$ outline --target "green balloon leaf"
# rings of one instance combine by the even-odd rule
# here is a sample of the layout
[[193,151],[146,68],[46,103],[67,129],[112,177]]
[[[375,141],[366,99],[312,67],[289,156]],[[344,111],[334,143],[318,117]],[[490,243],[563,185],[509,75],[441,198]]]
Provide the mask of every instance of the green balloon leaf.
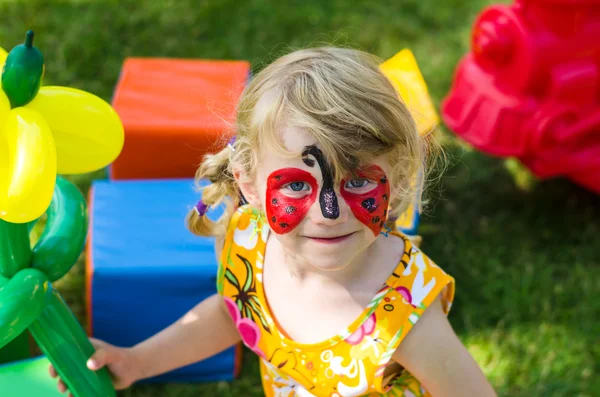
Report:
[[66,179],[59,177],[56,183],[52,202],[47,212],[47,219],[45,228],[43,233],[33,250],[32,267],[43,271],[52,283],[64,276],[74,265],[84,248],[87,231],[87,220],[85,200],[79,189]]

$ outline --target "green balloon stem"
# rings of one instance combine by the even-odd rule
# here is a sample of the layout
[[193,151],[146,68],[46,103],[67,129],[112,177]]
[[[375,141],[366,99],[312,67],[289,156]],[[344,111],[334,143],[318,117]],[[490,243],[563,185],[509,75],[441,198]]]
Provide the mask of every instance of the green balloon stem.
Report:
[[62,277],[73,265],[82,251],[85,240],[87,225],[85,199],[74,185],[64,178],[58,178],[48,216],[45,230],[32,252],[30,247],[29,232],[34,222],[15,224],[0,220],[0,349],[12,342],[28,329],[42,351],[53,365],[74,397],[116,397],[110,374],[106,368],[98,371],[90,371],[85,364],[95,350],[80,324],[60,295],[53,287],[51,281]]
[[53,289],[52,294],[46,307],[41,314],[30,326],[29,330],[45,355],[57,370],[72,394],[76,397],[112,397],[116,396],[109,372],[106,368],[96,372],[87,369],[86,362],[95,351],[84,331],[73,314],[57,291]]
[[0,349],[16,338],[30,326],[45,308],[51,294],[50,285],[46,276],[37,270],[28,268],[19,272],[0,288]]
[[33,46],[34,33],[32,30],[28,30],[26,34],[25,45],[28,48],[32,48]]
[[7,222],[0,219],[0,275],[9,278],[13,277],[19,271],[28,267],[31,261],[32,252],[31,251],[28,226],[26,223],[18,224]]

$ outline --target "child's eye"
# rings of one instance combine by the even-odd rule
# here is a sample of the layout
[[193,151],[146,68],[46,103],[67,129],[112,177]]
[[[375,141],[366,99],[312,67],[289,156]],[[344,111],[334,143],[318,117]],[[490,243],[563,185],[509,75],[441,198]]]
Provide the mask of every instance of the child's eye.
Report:
[[345,188],[347,189],[356,188],[360,188],[365,187],[369,184],[369,180],[365,179],[353,179],[349,181],[346,184]]
[[377,187],[377,183],[376,183],[369,179],[359,178],[349,180],[345,183],[344,188],[347,192],[355,194],[364,194],[372,190]]
[[287,187],[291,190],[295,192],[298,192],[309,189],[309,185],[304,182],[292,182],[285,187]]

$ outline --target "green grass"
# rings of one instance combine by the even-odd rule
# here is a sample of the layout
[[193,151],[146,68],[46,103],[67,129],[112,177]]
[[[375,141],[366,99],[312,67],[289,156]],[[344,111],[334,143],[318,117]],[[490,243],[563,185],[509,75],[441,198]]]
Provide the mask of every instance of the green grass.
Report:
[[[561,179],[531,184],[527,174],[511,163],[475,152],[451,138],[445,144],[452,156],[451,168],[436,189],[432,207],[423,220],[420,231],[424,238],[424,250],[457,279],[457,300],[451,315],[452,323],[501,396],[600,396],[599,366],[600,358],[600,198]],[[358,47],[386,58],[405,47],[413,49],[437,106],[448,91],[456,62],[469,48],[469,37],[474,16],[492,1],[434,0],[373,1],[343,0],[268,1],[247,0],[82,1],[42,0],[22,2],[0,1],[0,45],[9,48],[21,42],[28,27],[37,30],[36,43],[47,59],[46,83],[82,88],[109,100],[125,56],[153,56],[250,60],[255,72],[289,46],[300,47],[316,42],[331,42]],[[145,397],[230,396],[262,396],[255,358],[246,355],[242,378],[234,382],[203,385],[143,385],[121,393],[125,396]],[[58,285],[76,314],[84,321],[83,270],[81,262]],[[74,178],[84,192],[92,179],[105,176],[102,172]]]

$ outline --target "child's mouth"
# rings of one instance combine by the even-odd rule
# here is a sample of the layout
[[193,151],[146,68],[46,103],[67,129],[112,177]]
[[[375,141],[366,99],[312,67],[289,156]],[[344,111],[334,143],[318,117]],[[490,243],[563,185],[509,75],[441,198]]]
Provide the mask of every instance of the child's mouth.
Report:
[[334,237],[307,237],[310,239],[317,242],[322,243],[329,244],[338,243],[346,240],[355,233],[351,233],[345,235]]

